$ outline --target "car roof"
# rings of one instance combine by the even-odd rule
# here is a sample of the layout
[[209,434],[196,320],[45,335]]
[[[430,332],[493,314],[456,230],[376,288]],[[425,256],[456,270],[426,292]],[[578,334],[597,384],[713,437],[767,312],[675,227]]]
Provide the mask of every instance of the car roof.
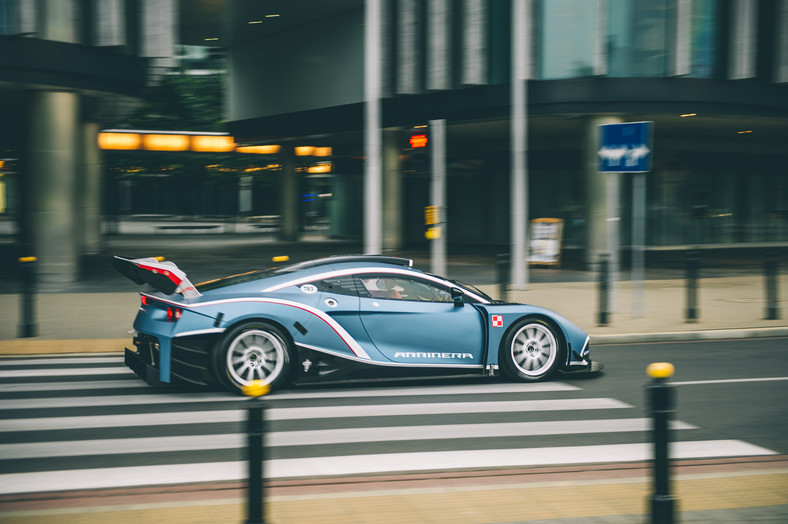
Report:
[[373,263],[388,264],[413,268],[413,261],[410,259],[399,257],[380,255],[339,255],[305,261],[286,266],[281,268],[282,272],[293,272],[325,265],[333,265],[345,263],[352,263],[364,264]]

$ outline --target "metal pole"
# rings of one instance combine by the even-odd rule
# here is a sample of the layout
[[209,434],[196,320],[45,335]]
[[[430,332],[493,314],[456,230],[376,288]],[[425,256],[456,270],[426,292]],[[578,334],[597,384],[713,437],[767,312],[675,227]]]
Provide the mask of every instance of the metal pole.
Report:
[[431,269],[433,273],[440,275],[446,275],[446,249],[447,233],[446,228],[447,224],[446,215],[446,121],[442,119],[429,121],[431,148],[432,185],[431,189],[432,205],[436,207],[438,212],[438,236],[431,240]]
[[600,256],[599,263],[599,297],[598,320],[598,324],[601,326],[606,326],[609,322],[609,307],[610,303],[609,298],[609,290],[610,266],[609,255],[605,254]]
[[21,276],[20,313],[19,338],[27,338],[37,336],[37,325],[35,317],[35,303],[36,271],[35,262],[38,261],[36,257],[31,256],[19,258]]
[[631,283],[632,287],[632,318],[642,318],[644,314],[644,273],[645,259],[644,255],[645,237],[645,212],[646,194],[645,173],[634,173],[633,186],[632,237]]
[[778,303],[778,288],[779,266],[779,259],[777,253],[768,253],[764,260],[765,293],[766,295],[766,311],[765,318],[768,320],[775,320],[780,319],[781,315]]
[[264,513],[264,472],[265,450],[264,444],[265,428],[265,414],[266,402],[262,397],[269,392],[269,385],[263,385],[261,381],[257,380],[242,388],[242,392],[251,398],[248,402],[248,417],[247,421],[248,443],[248,473],[247,518],[244,524],[265,524]]
[[688,251],[686,258],[687,301],[686,318],[687,322],[696,323],[699,315],[697,301],[698,289],[699,255],[697,251]]
[[526,0],[512,0],[512,47],[511,108],[511,153],[512,163],[510,204],[511,208],[511,284],[516,289],[526,289],[528,282],[527,252],[528,248],[527,230],[528,220],[528,169],[527,165],[528,147],[527,125],[528,121],[527,82],[530,66],[530,3]]
[[382,17],[381,0],[365,0],[365,69],[364,73],[365,83],[365,123],[364,144],[365,156],[364,189],[364,253],[377,254],[382,250],[382,194],[381,107],[381,78],[382,74],[381,57],[381,21]]
[[620,228],[620,207],[619,203],[620,181],[620,174],[617,172],[605,172],[606,182],[606,250],[609,257],[609,286],[607,310],[613,312],[618,310],[617,289],[619,276]]
[[653,379],[647,386],[647,397],[649,409],[653,419],[654,468],[654,489],[650,501],[652,524],[672,524],[674,520],[674,513],[675,499],[670,493],[670,462],[669,453],[670,431],[669,425],[675,409],[674,392],[674,386],[669,385],[666,380],[674,374],[674,366],[669,363],[651,363],[647,369],[648,375]]

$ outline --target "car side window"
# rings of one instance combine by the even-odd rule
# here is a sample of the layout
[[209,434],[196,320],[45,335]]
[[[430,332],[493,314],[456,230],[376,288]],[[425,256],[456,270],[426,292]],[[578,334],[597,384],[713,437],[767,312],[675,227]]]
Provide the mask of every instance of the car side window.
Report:
[[411,301],[436,302],[452,302],[450,290],[438,285],[418,279],[388,275],[371,275],[364,276],[359,279],[366,293],[372,298]]
[[[359,296],[359,287],[357,281],[351,276],[343,276],[345,277],[331,278],[313,282],[319,291],[344,295],[355,296]],[[366,293],[362,292],[361,295],[366,297]]]

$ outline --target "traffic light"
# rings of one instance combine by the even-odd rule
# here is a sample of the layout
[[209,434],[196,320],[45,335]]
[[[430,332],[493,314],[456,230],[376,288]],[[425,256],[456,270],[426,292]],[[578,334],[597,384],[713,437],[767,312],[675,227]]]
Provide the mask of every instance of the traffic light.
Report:
[[415,176],[429,176],[431,172],[430,141],[429,128],[425,126],[420,126],[407,131],[407,143],[405,151],[404,173]]

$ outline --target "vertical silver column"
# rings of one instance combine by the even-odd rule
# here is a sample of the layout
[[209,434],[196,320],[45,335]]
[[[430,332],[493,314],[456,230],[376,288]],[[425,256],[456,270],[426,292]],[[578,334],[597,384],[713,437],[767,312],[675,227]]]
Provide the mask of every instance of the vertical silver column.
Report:
[[[488,9],[486,0],[463,0],[463,7],[463,60],[461,80],[463,84],[472,85],[480,85],[487,84],[488,58],[487,54],[488,48],[488,34],[487,27]],[[517,8],[513,6],[513,12]]]
[[[422,75],[421,69],[422,57],[420,50],[420,35],[419,26],[422,20],[418,12],[420,5],[419,0],[401,0],[397,3],[398,15],[398,31],[396,36],[397,44],[397,94],[418,94],[420,90]],[[380,21],[376,27],[380,29]]]
[[755,76],[757,44],[757,5],[756,0],[733,0],[731,7],[732,11],[731,16],[732,25],[729,42],[730,48],[729,80],[739,79],[751,78]]
[[431,90],[445,90],[451,87],[450,55],[451,49],[450,43],[451,12],[449,8],[449,0],[430,0],[428,7],[428,27],[426,89]]
[[76,152],[78,148],[77,125],[79,97],[76,93],[41,91],[31,93],[30,118],[30,128],[28,140],[28,163],[25,176],[30,177],[29,185],[31,208],[28,215],[31,221],[32,243],[39,262],[39,274],[42,282],[63,283],[76,281],[78,273],[78,254],[76,232]]
[[528,200],[528,169],[527,165],[528,145],[527,127],[528,123],[527,90],[527,81],[530,69],[530,31],[531,13],[529,0],[512,0],[512,68],[511,91],[511,160],[512,164],[510,205],[511,209],[511,243],[510,264],[511,284],[514,289],[525,289],[528,283],[527,250]]
[[446,120],[440,119],[438,120],[430,120],[431,160],[432,172],[431,199],[432,205],[438,210],[438,221],[439,235],[431,240],[431,271],[436,274],[446,275],[446,253],[447,231],[446,206]]
[[608,69],[608,51],[607,47],[608,43],[608,0],[596,0],[596,7],[595,33],[594,46],[593,72],[595,76],[603,76],[607,75]]
[[671,72],[672,76],[681,76],[691,74],[691,46],[692,0],[677,0],[674,42],[673,58]]
[[98,254],[101,250],[102,221],[101,210],[102,193],[101,188],[101,167],[100,150],[96,141],[101,125],[97,122],[86,122],[81,125],[81,141],[80,148],[81,154],[77,179],[78,188],[76,196],[78,206],[77,225],[82,253],[89,254]]
[[774,81],[777,83],[784,83],[788,82],[788,0],[779,0],[777,11],[775,48]]
[[401,152],[401,130],[384,130],[382,134],[382,167],[383,176],[382,183],[383,193],[381,197],[382,201],[382,247],[384,251],[395,251],[402,247],[402,171],[400,156]]
[[589,269],[594,267],[602,254],[608,253],[607,236],[608,215],[607,200],[607,181],[605,173],[599,173],[598,140],[598,125],[620,122],[621,118],[600,116],[595,116],[587,120],[585,136],[584,157],[586,192],[586,265]]
[[280,159],[282,166],[282,172],[281,199],[282,205],[280,223],[280,239],[284,241],[294,241],[298,239],[298,181],[296,169],[297,163],[292,143],[287,143],[282,146],[280,154]]
[[364,73],[365,107],[365,122],[364,145],[365,159],[364,182],[364,253],[376,254],[381,252],[382,215],[381,196],[382,165],[381,158],[381,71],[382,67],[381,46],[381,28],[382,16],[380,0],[365,0],[365,69]]

